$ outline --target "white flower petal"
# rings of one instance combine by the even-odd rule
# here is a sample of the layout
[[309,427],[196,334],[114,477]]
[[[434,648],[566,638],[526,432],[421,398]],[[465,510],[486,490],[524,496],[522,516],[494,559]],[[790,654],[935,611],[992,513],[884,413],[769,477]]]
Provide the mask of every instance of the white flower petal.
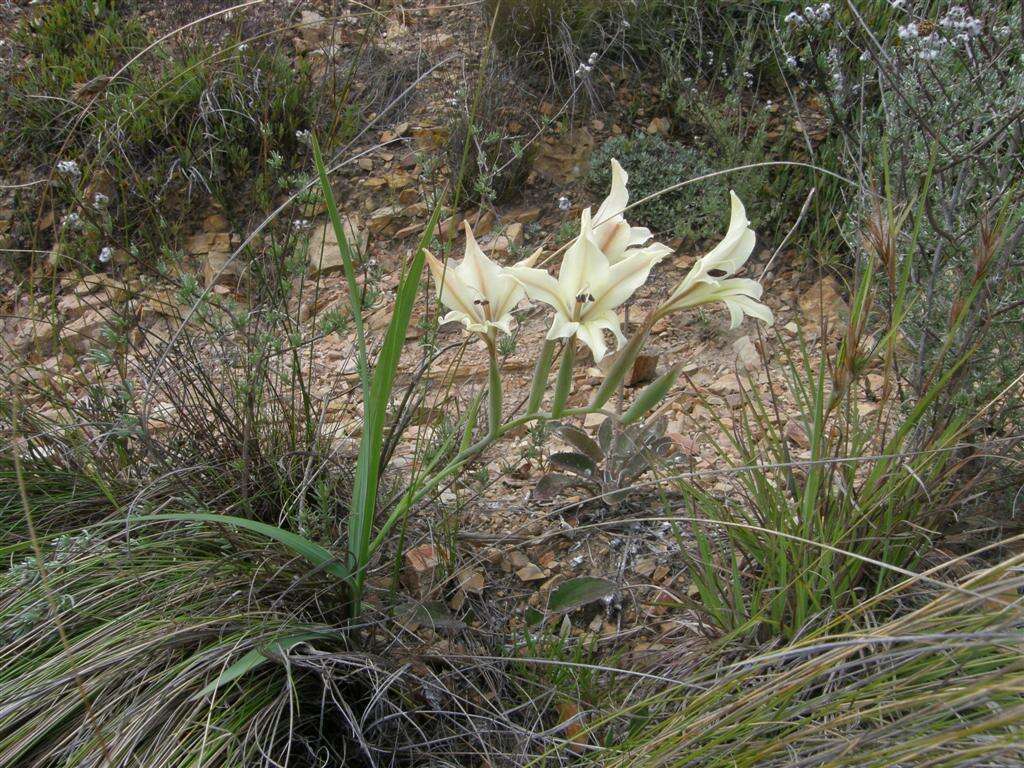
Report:
[[463,260],[456,268],[456,272],[466,285],[474,288],[481,294],[476,298],[489,299],[496,291],[501,273],[500,266],[488,258],[480,248],[468,223],[464,222],[466,241],[465,255]]
[[605,356],[607,352],[607,345],[603,337],[603,331],[599,328],[588,323],[579,326],[576,333],[580,341],[590,348],[595,363],[600,362]]
[[527,295],[532,299],[546,303],[553,307],[557,312],[568,317],[571,313],[571,308],[567,305],[561,292],[559,282],[545,270],[536,268],[522,267],[509,267],[506,271],[512,277],[524,288]]
[[428,251],[424,253],[427,263],[437,285],[439,299],[443,305],[454,311],[475,319],[480,319],[473,302],[476,298],[475,292],[468,287],[458,275],[455,268],[447,267]]
[[[715,248],[697,261],[665,302],[665,306],[675,305],[682,300],[680,307],[693,305],[687,303],[689,294],[698,289],[699,284],[706,282],[716,286],[721,278],[728,277],[740,269],[750,256],[756,242],[756,235],[749,225],[743,204],[734,192],[730,192],[731,200],[731,214],[730,225],[726,235]],[[710,275],[710,271],[723,271],[724,275],[714,276]]]
[[651,270],[660,258],[641,251],[631,254],[610,268],[607,282],[602,293],[594,294],[595,302],[587,307],[587,313],[596,313],[614,309],[629,299],[636,290],[646,282]]
[[577,331],[579,327],[579,323],[568,320],[564,315],[556,312],[551,327],[548,332],[546,338],[550,340],[561,338],[568,338],[574,335]]
[[602,227],[595,228],[595,241],[600,249],[604,252],[610,264],[615,264],[623,258],[628,248],[633,245],[631,227],[624,221],[610,223]]
[[607,311],[588,314],[586,324],[595,328],[604,330],[608,330],[612,332],[616,339],[617,345],[621,346],[627,342],[621,328],[621,323],[619,317],[614,311],[609,310]]
[[734,192],[730,190],[731,206],[731,214],[729,227],[725,236],[719,244],[701,259],[702,265],[705,273],[715,270],[724,271],[726,277],[733,275],[740,269],[750,256],[756,243],[755,232],[750,228],[743,204]]
[[627,186],[628,182],[628,174],[614,157],[611,161],[612,175],[610,192],[598,209],[595,219],[595,233],[599,232],[604,226],[622,221],[623,212],[629,201]]
[[569,307],[575,301],[575,297],[582,293],[593,293],[606,285],[608,278],[608,259],[594,241],[591,225],[590,209],[585,209],[581,217],[581,230],[579,235],[564,255],[557,280],[563,297]]
[[700,283],[672,304],[671,311],[722,301],[730,311],[733,327],[737,326],[743,315],[748,315],[769,324],[775,321],[770,309],[756,300],[762,295],[763,287],[756,281],[744,278],[731,278],[720,281]]

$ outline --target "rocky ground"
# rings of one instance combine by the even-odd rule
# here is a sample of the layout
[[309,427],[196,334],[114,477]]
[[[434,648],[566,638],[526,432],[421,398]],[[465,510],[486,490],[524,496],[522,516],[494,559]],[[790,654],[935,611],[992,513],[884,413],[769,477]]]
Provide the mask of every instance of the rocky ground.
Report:
[[[419,598],[442,601],[457,615],[469,601],[480,625],[498,632],[523,625],[527,607],[542,608],[554,586],[572,576],[593,575],[616,580],[622,597],[573,620],[572,633],[627,641],[633,650],[654,650],[665,637],[700,633],[699,621],[686,603],[694,594],[687,576],[688,545],[666,522],[630,520],[663,514],[662,498],[651,485],[615,509],[590,501],[578,490],[546,497],[534,491],[546,468],[526,431],[486,456],[487,482],[462,480],[443,491],[436,507],[412,522],[404,544],[405,587]],[[730,493],[733,480],[725,472],[735,455],[729,440],[752,388],[778,403],[778,419],[796,460],[809,455],[806,431],[795,418],[786,356],[796,354],[798,333],[819,352],[834,347],[849,312],[841,285],[809,268],[806,254],[774,253],[775,243],[762,243],[744,276],[764,277],[766,302],[775,313],[775,326],[760,329],[750,320],[733,332],[720,308],[674,316],[656,326],[646,358],[635,371],[625,396],[672,364],[684,363],[684,375],[662,409],[674,449],[659,474],[698,473],[714,493]],[[369,319],[370,332],[380,333],[390,316],[389,301],[402,264],[416,244],[432,211],[430,202],[450,172],[445,154],[452,115],[461,107],[487,32],[476,10],[413,1],[387,13],[380,36],[383,51],[413,65],[422,80],[398,110],[381,116],[351,149],[335,185],[351,238],[376,269],[383,298]],[[571,129],[562,105],[543,99],[503,128],[532,142],[536,155],[524,185],[507,203],[447,212],[438,234],[461,254],[461,221],[470,221],[482,246],[494,258],[507,264],[540,247],[552,253],[562,223],[577,220],[582,207],[598,204],[581,184],[591,150],[609,136],[632,131],[669,132],[669,118],[613,102],[605,112]],[[72,399],[85,396],[84,380],[103,375],[102,364],[88,355],[109,321],[109,306],[129,306],[147,340],[170,338],[187,309],[174,289],[134,274],[115,260],[92,274],[61,279],[55,317],[40,315],[31,294],[5,280],[2,303],[5,368],[22,381],[59,387]],[[452,346],[427,373],[433,392],[396,455],[395,466],[410,465],[445,409],[462,409],[486,381],[486,362],[480,345],[464,341],[460,325],[440,328],[438,346]],[[252,35],[273,25],[294,27],[274,37],[293,54],[324,68],[356,41],[371,16],[350,10],[332,18],[326,5],[267,3],[246,24]],[[323,410],[341,456],[350,451],[359,428],[361,390],[355,385],[354,336],[334,332],[316,344],[310,364]],[[196,229],[183,245],[196,275],[211,293],[245,302],[246,265],[231,256],[249,232],[233,231],[222,212],[211,208],[196,217]],[[323,314],[346,305],[339,248],[322,210],[311,210],[302,225],[310,234],[308,277],[321,279],[321,290],[305,293],[292,307],[310,334]],[[508,403],[526,396],[536,350],[547,329],[546,315],[537,308],[520,313],[518,343],[505,364]],[[629,307],[629,320],[637,324],[683,275],[700,252],[684,247],[665,260]],[[218,9],[217,2],[155,5],[143,14],[157,32]],[[422,320],[437,310],[424,291],[402,361],[403,376],[413,377],[422,359]],[[585,360],[576,372],[572,405],[584,405],[603,373]],[[872,414],[884,383],[881,375],[867,379],[877,390],[863,392],[862,415]],[[221,19],[206,24],[204,34],[217,35],[232,22]],[[627,76],[613,68],[603,73],[613,88]],[[173,420],[167,404],[156,404],[153,418]],[[551,117],[556,129],[535,134],[542,117]],[[0,211],[0,239],[12,214]],[[593,433],[600,420],[589,418],[580,426]],[[38,177],[38,169],[26,169],[22,180]],[[722,229],[727,223],[727,201],[722,200]],[[389,575],[381,572],[375,582],[385,587]],[[9,190],[0,205],[12,204]],[[419,628],[426,643],[432,632]]]

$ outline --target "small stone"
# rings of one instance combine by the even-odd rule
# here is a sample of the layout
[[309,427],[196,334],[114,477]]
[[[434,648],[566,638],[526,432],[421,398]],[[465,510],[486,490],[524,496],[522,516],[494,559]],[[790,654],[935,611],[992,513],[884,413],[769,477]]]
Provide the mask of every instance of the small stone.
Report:
[[651,135],[658,134],[665,136],[669,135],[671,128],[671,123],[669,119],[664,117],[655,117],[650,122],[647,128],[647,133]]
[[522,209],[511,214],[512,221],[523,224],[527,224],[537,221],[541,215],[541,210],[538,206],[526,209]]
[[508,238],[503,235],[499,235],[492,240],[487,246],[487,249],[492,256],[499,257],[505,256],[510,252],[511,244]]
[[297,29],[299,37],[303,44],[301,52],[306,52],[315,48],[328,37],[329,30],[326,19],[317,12],[309,10],[303,10],[300,15]]
[[754,343],[749,336],[745,335],[733,342],[732,346],[734,351],[742,366],[749,371],[754,371],[762,368],[762,362],[760,356]]
[[374,167],[374,163],[371,157],[360,157],[357,162],[358,166],[363,170],[368,171],[372,171]]
[[439,238],[446,239],[457,236],[463,220],[461,214],[456,213],[440,222],[437,227],[437,233]]
[[850,309],[842,296],[837,282],[831,277],[825,277],[806,290],[799,298],[799,306],[804,322],[805,331],[818,333],[823,323],[832,336],[841,336],[845,332],[845,328],[850,316]]
[[530,561],[522,551],[518,550],[512,550],[508,555],[507,559],[511,564],[514,569],[518,569],[527,565]]
[[[344,263],[339,242],[332,224],[328,221],[314,231],[310,238],[307,254],[310,271],[313,277],[332,274],[343,270]],[[368,243],[368,234],[360,229],[358,219],[353,213],[342,218],[342,229],[347,243],[355,259],[360,254],[365,253]]]
[[228,251],[215,250],[207,253],[203,266],[204,282],[205,287],[211,287],[217,284],[232,286],[237,286],[243,267],[240,257],[232,258],[232,253]]
[[660,356],[656,354],[641,353],[636,358],[626,382],[627,387],[635,387],[653,381],[657,376],[657,369]]
[[406,585],[417,593],[423,595],[433,584],[433,575],[440,562],[437,552],[432,544],[423,544],[406,551],[404,556],[406,564],[403,575]]
[[397,139],[404,135],[409,129],[409,122],[403,122],[396,126],[392,130],[384,131],[381,135],[381,143],[388,143]]
[[585,725],[585,720],[581,714],[578,706],[575,702],[564,700],[558,704],[558,712],[559,724],[564,726],[565,737],[570,743],[572,751],[578,754],[583,754],[589,746],[589,739]]
[[458,586],[460,590],[476,594],[482,594],[486,585],[485,577],[482,571],[475,569],[464,569],[459,573],[458,582]]
[[393,173],[387,175],[385,179],[388,186],[391,190],[396,191],[408,188],[414,184],[414,180],[408,173]]
[[87,309],[83,314],[62,328],[60,334],[61,341],[67,348],[79,353],[87,352],[93,343],[100,340],[102,331],[107,325],[105,318],[100,312],[94,309]]
[[62,296],[58,303],[58,310],[61,315],[68,319],[74,319],[81,316],[88,308],[103,304],[103,302],[94,297],[84,296],[79,296],[72,294]]
[[657,566],[657,562],[655,558],[651,557],[646,557],[637,561],[633,569],[637,574],[645,578],[651,576]]
[[417,234],[423,231],[425,225],[417,222],[406,226],[396,231],[395,236],[396,238],[401,239]]
[[791,419],[786,424],[784,428],[784,436],[800,448],[807,449],[810,447],[810,441],[804,426],[795,420]]
[[731,371],[727,371],[708,386],[709,390],[717,394],[723,394],[740,391],[740,384],[735,373]]
[[691,457],[698,457],[700,454],[700,448],[696,439],[689,435],[677,431],[667,432],[667,435],[677,447],[678,452]]
[[521,247],[523,243],[523,224],[519,222],[514,222],[507,227],[506,227],[503,234],[513,247]]
[[524,582],[528,582],[546,579],[546,577],[543,570],[533,563],[529,563],[518,570],[517,570],[516,574],[519,579]]
[[397,206],[389,205],[375,209],[370,215],[367,224],[370,233],[375,234],[382,234],[394,220],[400,210]]
[[492,231],[496,218],[494,212],[489,210],[484,212],[477,217],[476,222],[472,226],[474,234],[478,238],[488,235]]
[[459,588],[448,602],[448,606],[454,611],[460,611],[464,605],[467,599],[466,592],[460,589]]
[[886,378],[880,374],[867,374],[866,379],[867,387],[871,394],[877,398],[881,398],[884,394]]

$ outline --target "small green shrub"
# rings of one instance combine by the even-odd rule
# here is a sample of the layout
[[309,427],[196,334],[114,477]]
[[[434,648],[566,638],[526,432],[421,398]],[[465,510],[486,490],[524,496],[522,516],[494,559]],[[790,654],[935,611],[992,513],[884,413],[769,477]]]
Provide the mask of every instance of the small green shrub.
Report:
[[[652,135],[638,132],[632,136],[622,135],[609,139],[591,155],[591,168],[586,180],[589,190],[596,195],[606,194],[611,180],[610,159],[617,159],[629,172],[629,185],[633,202],[680,182],[706,174],[711,170],[704,155],[695,149],[667,140],[656,134]],[[692,184],[662,195],[633,209],[635,218],[659,233],[672,233],[689,240],[711,236],[721,225],[721,209],[727,199],[727,189],[720,180],[712,179]]]
[[146,44],[146,31],[138,21],[120,16],[113,1],[82,2],[75,0],[60,0],[46,6],[12,31],[12,42],[28,56],[28,64],[17,69],[4,86],[2,104],[11,129],[0,134],[0,153],[8,156],[8,160],[30,159],[39,153],[56,151],[66,139],[68,129],[84,104],[102,86],[98,79],[108,76]]
[[[4,88],[4,105],[16,128],[1,135],[0,154],[11,168],[29,162],[48,172],[50,166],[73,165],[74,173],[55,173],[57,185],[31,188],[17,203],[34,218],[41,204],[54,207],[60,225],[53,230],[53,263],[74,264],[92,272],[105,248],[115,249],[152,266],[157,254],[173,253],[193,226],[192,217],[213,199],[237,226],[271,208],[274,198],[294,191],[295,172],[310,160],[302,137],[316,126],[324,101],[308,98],[318,88],[307,62],[296,62],[277,49],[232,38],[217,47],[203,43],[154,47],[115,80],[108,78],[151,40],[139,21],[121,14],[114,2],[80,3],[62,1],[46,7],[14,30],[14,43],[24,58]],[[37,248],[52,245],[27,227],[18,227],[16,247]]]

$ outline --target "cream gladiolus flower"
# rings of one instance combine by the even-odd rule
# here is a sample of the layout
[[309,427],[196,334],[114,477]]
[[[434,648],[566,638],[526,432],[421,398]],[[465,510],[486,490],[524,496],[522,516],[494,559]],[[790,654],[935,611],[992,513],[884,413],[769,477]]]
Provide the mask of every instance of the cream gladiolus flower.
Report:
[[607,330],[612,332],[620,346],[625,341],[616,310],[646,281],[652,268],[661,258],[663,254],[642,249],[627,253],[619,262],[612,264],[597,243],[591,223],[590,209],[583,211],[580,234],[565,253],[557,279],[551,276],[546,270],[519,266],[509,268],[508,273],[521,283],[529,297],[547,303],[555,309],[555,317],[547,336],[549,340],[576,336],[591,349],[595,361],[600,361],[608,350],[602,333]]
[[[439,301],[451,311],[442,318],[442,322],[460,321],[468,331],[493,337],[496,329],[511,334],[512,311],[525,295],[523,287],[504,268],[487,257],[480,248],[469,225],[467,221],[464,225],[466,236],[465,256],[459,264],[446,266],[429,252],[424,255],[438,288]],[[518,263],[519,268],[532,266],[536,259],[536,255]]]
[[724,302],[730,313],[732,329],[738,327],[745,314],[771,324],[773,320],[772,311],[758,300],[762,297],[763,288],[756,280],[732,277],[745,263],[751,254],[755,244],[755,232],[750,228],[743,204],[735,193],[731,191],[731,216],[729,228],[723,240],[711,251],[697,261],[686,276],[677,286],[668,299],[657,311],[657,316],[662,317],[678,310],[718,301]]
[[641,248],[652,239],[652,231],[643,227],[636,227],[629,225],[624,216],[624,211],[628,204],[629,198],[627,187],[628,175],[616,159],[611,159],[612,177],[610,192],[594,216],[594,240],[613,266],[628,255],[632,255],[639,249],[659,259],[672,252],[672,248],[660,243],[652,243],[645,248]]

